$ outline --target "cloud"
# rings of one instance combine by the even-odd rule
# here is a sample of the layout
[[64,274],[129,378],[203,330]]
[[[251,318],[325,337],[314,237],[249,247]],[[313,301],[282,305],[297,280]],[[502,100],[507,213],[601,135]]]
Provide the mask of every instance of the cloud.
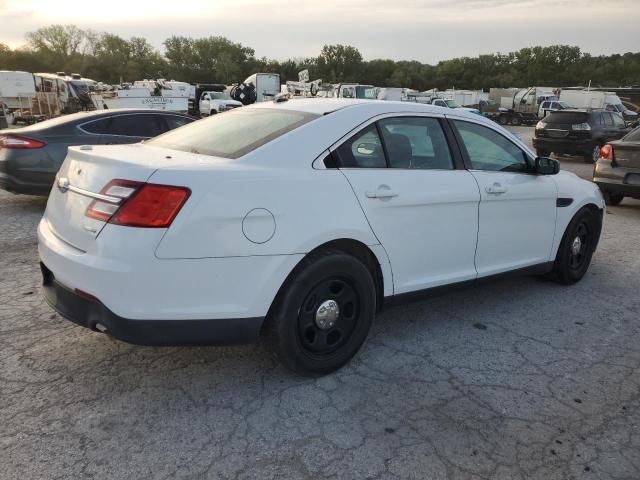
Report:
[[[640,31],[637,26],[640,10],[640,0],[611,0],[605,4],[595,0],[388,0],[296,0],[294,8],[283,8],[280,0],[181,0],[179,10],[165,8],[156,0],[110,0],[108,9],[100,2],[85,2],[81,9],[71,0],[58,0],[54,12],[49,0],[0,1],[0,41],[15,47],[24,44],[24,33],[52,23],[72,23],[84,28],[111,32],[124,37],[143,36],[161,50],[163,40],[174,34],[195,37],[222,35],[255,49],[256,55],[279,59],[317,55],[324,44],[342,43],[357,46],[366,58],[414,59],[430,63],[457,56],[473,56],[481,53],[506,52],[533,45],[567,44],[576,45],[595,55],[638,50]],[[611,15],[612,27],[601,28],[603,8]]]

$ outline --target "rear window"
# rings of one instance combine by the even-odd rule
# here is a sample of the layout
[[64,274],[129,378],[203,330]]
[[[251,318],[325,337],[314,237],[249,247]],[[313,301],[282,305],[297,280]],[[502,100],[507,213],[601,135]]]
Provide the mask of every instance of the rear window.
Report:
[[544,121],[547,123],[570,124],[576,124],[588,122],[589,117],[587,112],[576,112],[556,111],[548,114]]
[[233,159],[238,158],[273,140],[278,137],[318,117],[319,115],[289,110],[253,108],[240,108],[225,113],[216,115],[204,120],[197,121],[177,130],[169,132],[146,143],[149,145],[200,154],[216,156]]
[[623,140],[625,141],[636,142],[640,142],[640,127],[637,127],[625,136]]

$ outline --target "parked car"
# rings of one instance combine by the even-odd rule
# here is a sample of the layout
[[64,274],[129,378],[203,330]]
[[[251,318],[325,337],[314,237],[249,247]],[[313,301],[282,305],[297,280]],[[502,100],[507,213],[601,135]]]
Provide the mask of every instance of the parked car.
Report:
[[53,188],[38,232],[45,298],[62,316],[90,329],[109,332],[117,339],[144,345],[219,344],[253,341],[261,332],[283,363],[297,372],[318,374],[330,372],[345,364],[361,347],[379,308],[429,289],[512,272],[551,273],[560,283],[575,283],[584,276],[599,239],[604,202],[596,185],[560,170],[557,160],[536,157],[527,146],[497,124],[473,113],[413,103],[346,99],[303,99],[259,104],[216,115],[138,145],[70,149]]
[[620,140],[611,142],[603,146],[594,168],[593,180],[599,187],[602,192],[607,205],[618,205],[625,197],[640,198],[640,128],[639,126]]
[[538,114],[538,118],[542,119],[550,113],[555,111],[568,109],[573,108],[565,102],[561,101],[556,101],[546,100],[541,103]]
[[226,111],[235,108],[243,106],[244,105],[240,102],[229,98],[224,92],[210,91],[206,91],[202,93],[199,103],[199,112],[201,116],[208,116]]
[[546,157],[552,153],[581,155],[586,163],[593,163],[600,157],[600,148],[606,143],[613,140],[619,139],[629,132],[630,128],[626,126],[624,119],[618,113],[601,110],[578,110],[573,109],[553,112],[548,115],[536,125],[533,145],[538,155]]
[[76,145],[123,144],[136,143],[192,122],[194,118],[181,113],[150,110],[122,110],[101,111],[76,113],[41,122],[27,127],[2,130],[0,134],[0,188],[16,193],[39,195],[47,195],[51,189],[57,172],[64,160],[69,146]]

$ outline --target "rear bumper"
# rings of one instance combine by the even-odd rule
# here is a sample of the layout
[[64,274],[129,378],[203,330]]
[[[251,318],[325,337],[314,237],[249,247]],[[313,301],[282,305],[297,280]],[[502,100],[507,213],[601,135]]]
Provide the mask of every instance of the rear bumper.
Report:
[[0,165],[0,188],[13,193],[31,195],[47,196],[51,189],[54,177],[52,177],[51,181],[44,184],[23,181],[2,171]]
[[579,140],[577,141],[565,139],[558,139],[542,137],[534,137],[532,142],[535,149],[545,150],[556,153],[573,154],[578,154],[591,153],[594,145],[591,140]]
[[640,184],[637,179],[640,177],[640,169],[616,166],[614,166],[609,162],[599,160],[594,167],[593,182],[597,184],[601,191],[614,194],[620,194],[630,197],[640,197]]
[[224,345],[253,342],[257,338],[264,319],[260,317],[251,318],[180,320],[136,320],[119,317],[98,300],[86,295],[82,295],[58,282],[51,271],[41,262],[43,281],[43,294],[49,305],[65,318],[79,325],[95,331],[106,331],[115,338],[132,344],[161,346],[178,345]]

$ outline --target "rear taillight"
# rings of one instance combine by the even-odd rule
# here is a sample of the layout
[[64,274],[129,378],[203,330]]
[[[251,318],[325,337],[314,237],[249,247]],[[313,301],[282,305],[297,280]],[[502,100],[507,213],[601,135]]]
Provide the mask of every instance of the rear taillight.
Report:
[[613,161],[613,147],[609,144],[605,144],[600,150],[600,158],[604,160],[611,161]]
[[43,142],[25,137],[12,135],[8,135],[4,136],[0,136],[0,148],[13,149],[36,149],[44,147],[46,144]]
[[85,212],[86,216],[116,225],[151,228],[165,228],[170,226],[176,216],[192,192],[185,187],[144,183],[118,179],[110,182],[99,192],[106,198],[93,200]]

